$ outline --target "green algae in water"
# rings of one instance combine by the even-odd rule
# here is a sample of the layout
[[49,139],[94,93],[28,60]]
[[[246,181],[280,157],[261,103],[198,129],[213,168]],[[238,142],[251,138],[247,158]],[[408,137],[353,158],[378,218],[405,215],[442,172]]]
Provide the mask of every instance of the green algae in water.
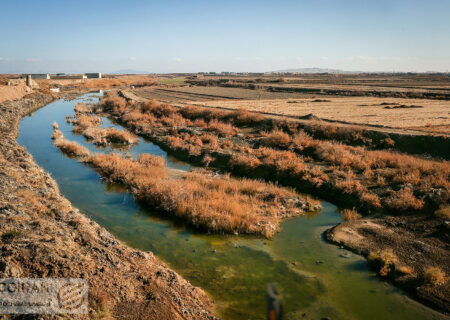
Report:
[[[368,268],[364,259],[323,241],[321,232],[341,221],[333,205],[324,202],[322,212],[294,218],[284,222],[280,233],[272,240],[249,236],[209,235],[198,233],[184,226],[182,222],[165,219],[142,207],[120,186],[103,183],[97,173],[87,166],[64,156],[54,147],[50,139],[53,122],[57,121],[67,139],[73,140],[96,152],[110,152],[112,148],[99,148],[89,143],[81,136],[73,135],[71,126],[65,122],[64,115],[73,115],[73,106],[82,99],[71,101],[57,101],[23,119],[20,124],[18,141],[33,155],[36,161],[56,179],[63,194],[81,211],[107,229],[122,241],[132,247],[151,251],[193,284],[199,286],[209,293],[214,300],[218,315],[225,319],[265,319],[266,305],[266,283],[275,283],[282,294],[288,319],[319,319],[323,317],[334,319],[443,319],[447,318],[413,301],[392,286],[379,280]],[[129,152],[134,156],[143,153],[150,153],[164,157],[169,167],[184,170],[191,168],[188,164],[174,160],[158,147],[141,139],[139,145],[130,147]],[[103,126],[118,126],[105,119]]]

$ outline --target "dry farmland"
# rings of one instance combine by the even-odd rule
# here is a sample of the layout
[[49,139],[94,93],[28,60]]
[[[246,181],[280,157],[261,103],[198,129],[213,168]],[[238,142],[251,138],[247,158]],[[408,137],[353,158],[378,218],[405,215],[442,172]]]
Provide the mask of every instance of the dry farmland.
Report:
[[248,100],[226,101],[197,101],[192,104],[214,107],[221,107],[233,109],[244,109],[259,112],[299,117],[303,117],[307,115],[313,115],[324,120],[374,126],[406,129],[411,128],[426,131],[446,134],[450,134],[450,102],[438,100],[391,98],[359,97],[333,97],[325,99],[309,98],[287,99]]

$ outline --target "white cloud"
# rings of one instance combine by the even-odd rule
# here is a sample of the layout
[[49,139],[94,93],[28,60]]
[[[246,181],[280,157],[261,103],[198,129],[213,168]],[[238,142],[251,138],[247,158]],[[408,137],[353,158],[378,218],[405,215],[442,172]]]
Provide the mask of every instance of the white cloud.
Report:
[[177,62],[181,62],[181,58],[177,57],[173,59],[175,60],[173,61]]
[[137,59],[133,56],[129,58],[130,61],[134,61]]
[[330,59],[328,57],[324,56],[320,58],[322,59],[320,60],[324,61],[328,61]]
[[294,58],[296,59],[295,60],[298,62],[303,62],[304,60],[304,58],[298,56]]
[[8,61],[9,59],[4,57],[0,57],[0,61]]
[[25,61],[28,62],[38,62],[42,60],[35,58],[34,58],[26,58]]

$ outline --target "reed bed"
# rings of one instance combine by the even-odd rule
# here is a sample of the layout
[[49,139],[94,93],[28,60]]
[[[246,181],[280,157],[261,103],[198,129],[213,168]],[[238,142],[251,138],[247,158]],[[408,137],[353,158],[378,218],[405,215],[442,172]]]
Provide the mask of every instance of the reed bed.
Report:
[[138,200],[165,213],[185,220],[195,227],[215,233],[234,233],[259,234],[270,238],[279,230],[279,226],[282,220],[312,210],[319,208],[318,202],[310,199],[306,200],[291,189],[280,187],[273,184],[251,179],[237,179],[203,170],[187,172],[175,178],[169,175],[163,158],[147,154],[140,155],[136,160],[125,157],[119,154],[95,154],[74,142],[66,140],[58,129],[54,129],[54,135],[59,137],[53,143],[63,152],[78,159],[83,162],[91,165],[99,171],[102,176],[113,182],[119,182],[128,186]]

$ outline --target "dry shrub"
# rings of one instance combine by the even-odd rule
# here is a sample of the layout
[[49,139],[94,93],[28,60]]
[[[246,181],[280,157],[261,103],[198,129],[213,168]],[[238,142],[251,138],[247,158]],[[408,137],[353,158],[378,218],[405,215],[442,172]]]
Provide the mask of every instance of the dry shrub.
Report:
[[342,219],[346,221],[357,220],[361,219],[361,215],[354,209],[344,209],[341,213],[341,215]]
[[449,220],[450,218],[450,206],[442,206],[437,210],[436,210],[434,214],[438,217],[444,219]]
[[103,96],[105,97],[101,98],[99,103],[103,108],[104,111],[112,111],[116,113],[120,112],[124,112],[125,109],[127,105],[127,100],[117,94],[118,93],[114,91],[112,92],[108,92]]
[[156,100],[151,100],[140,105],[141,111],[142,113],[146,113],[155,115],[157,117],[168,117],[174,114],[177,110],[172,106],[167,104],[163,104]]
[[207,122],[206,124],[205,120],[201,119],[195,119],[192,123],[193,126],[195,127],[202,128],[206,128],[207,126]]
[[206,133],[201,136],[201,140],[203,144],[207,146],[209,150],[215,150],[219,149],[219,142],[217,136],[214,136],[216,135]]
[[216,160],[215,158],[208,154],[205,154],[202,160],[202,163],[207,167]]
[[114,128],[106,128],[108,129],[103,129],[106,131],[105,136],[106,141],[109,143],[109,142],[114,143],[131,144],[135,144],[139,142],[139,139],[135,136],[128,132],[123,130],[119,130]]
[[302,130],[301,130],[292,137],[292,141],[291,146],[292,149],[301,151],[302,150],[309,147],[314,144],[314,140],[312,137]]
[[396,264],[395,270],[402,274],[406,275],[410,275],[410,274],[414,273],[414,268],[410,266],[402,265],[397,266]]
[[137,161],[141,164],[146,166],[153,167],[163,168],[166,164],[164,158],[161,157],[148,154],[140,154],[138,157]]
[[222,136],[226,137],[235,135],[239,130],[231,124],[222,122],[214,119],[208,123],[207,130],[210,131],[214,132]]
[[261,123],[264,119],[264,117],[260,114],[246,110],[247,109],[239,109],[233,113],[233,115],[234,123],[238,125],[253,125]]
[[270,147],[287,148],[289,145],[291,141],[290,136],[286,133],[280,130],[275,129],[269,133],[263,138],[262,143],[266,146]]
[[127,126],[136,127],[142,127],[146,125],[147,124],[153,124],[156,122],[156,118],[153,115],[145,114],[135,110],[135,111],[128,112],[122,116],[122,121],[126,123]]
[[74,109],[76,113],[87,113],[92,112],[92,109],[88,107],[82,102],[78,102],[75,106]]
[[375,194],[367,192],[363,192],[360,196],[360,200],[367,205],[374,208],[380,208],[382,207],[381,204],[379,197]]
[[229,162],[229,165],[234,168],[247,169],[253,170],[254,169],[258,167],[262,164],[260,160],[256,157],[251,155],[238,154],[234,154],[231,158]]
[[398,211],[419,210],[423,208],[424,202],[416,198],[413,193],[411,189],[407,188],[403,188],[398,191],[393,193],[387,200],[386,198],[386,204],[390,209]]
[[447,280],[445,272],[438,267],[429,267],[425,270],[424,274],[424,278],[425,282],[434,286],[441,285],[445,284]]
[[100,125],[102,122],[101,118],[97,116],[91,116],[82,114],[77,117],[78,118],[72,121],[72,122],[74,126],[73,131],[77,133],[82,134],[86,129]]
[[165,143],[166,143],[168,147],[174,150],[187,150],[188,148],[188,146],[184,140],[178,137],[172,136],[169,136],[165,137]]
[[368,259],[369,264],[377,270],[380,276],[385,277],[391,272],[395,270],[395,264],[398,263],[398,259],[391,249],[382,250],[378,251],[370,252]]
[[335,182],[335,184],[336,188],[340,190],[342,193],[346,194],[350,194],[358,196],[358,195],[363,193],[364,191],[365,193],[365,189],[358,180],[344,179],[346,180],[339,180]]
[[173,127],[180,126],[184,126],[187,124],[186,121],[180,114],[176,113],[172,113],[167,116],[162,116],[160,119],[161,123],[166,126]]
[[204,120],[204,119],[208,120],[212,119],[211,114],[211,112],[205,108],[200,108],[195,106],[189,105],[185,106],[183,106],[179,111],[182,116],[189,119],[194,120],[200,119]]

